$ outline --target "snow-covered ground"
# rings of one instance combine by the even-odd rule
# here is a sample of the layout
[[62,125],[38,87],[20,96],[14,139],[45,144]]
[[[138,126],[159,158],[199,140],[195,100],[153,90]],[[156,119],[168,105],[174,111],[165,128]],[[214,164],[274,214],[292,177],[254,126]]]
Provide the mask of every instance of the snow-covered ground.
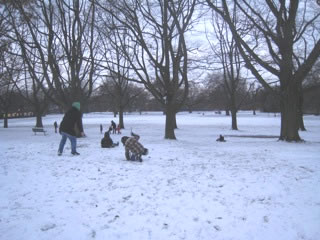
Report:
[[0,240],[81,240],[91,239],[110,240],[117,239],[140,240],[173,240],[177,239],[200,240],[299,240],[320,240],[320,116],[305,116],[305,124],[308,131],[300,133],[305,143],[294,143],[280,142],[275,138],[226,137],[226,142],[215,142],[219,134],[228,135],[280,135],[280,116],[259,113],[255,116],[248,112],[238,113],[238,122],[239,132],[230,130],[231,118],[207,112],[204,113],[180,113],[176,116],[179,129],[175,130],[178,141],[164,140],[164,126],[165,118],[161,113],[125,114],[125,128],[120,135],[111,135],[114,141],[119,141],[122,136],[129,135],[131,128],[141,136],[140,142],[149,149],[149,155],[144,157],[142,163],[125,161],[123,145],[109,150],[100,148],[101,135],[99,129],[101,123],[106,130],[112,120],[118,121],[109,113],[97,113],[85,114],[83,119],[86,137],[78,140],[78,151],[82,155],[73,157],[70,153],[70,143],[67,142],[63,155],[58,158],[57,153],[60,135],[54,133],[53,126],[54,121],[60,122],[63,115],[47,115],[43,120],[47,135],[39,134],[35,135],[31,130],[35,123],[35,118],[9,119],[9,129],[2,128],[4,120],[0,121]]

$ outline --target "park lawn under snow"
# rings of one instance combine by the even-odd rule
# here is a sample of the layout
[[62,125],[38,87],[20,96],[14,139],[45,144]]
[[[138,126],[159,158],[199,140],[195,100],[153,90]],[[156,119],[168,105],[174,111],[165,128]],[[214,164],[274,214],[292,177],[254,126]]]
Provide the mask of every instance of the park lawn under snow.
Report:
[[[140,142],[149,149],[149,155],[143,157],[143,163],[124,161],[124,146],[108,149],[100,149],[100,141],[103,135],[98,131],[101,123],[106,130],[112,120],[117,120],[109,113],[95,113],[85,114],[83,120],[86,137],[78,140],[78,150],[81,156],[71,156],[70,151],[70,142],[66,143],[65,150],[62,156],[58,157],[57,152],[60,136],[54,133],[53,126],[54,121],[60,122],[63,115],[48,115],[43,118],[44,126],[48,134],[33,134],[31,130],[35,123],[35,118],[9,119],[9,129],[0,128],[0,240],[78,240],[93,239],[110,240],[117,239],[140,240],[148,239],[165,240],[183,239],[194,240],[256,240],[293,240],[297,239],[320,240],[320,116],[305,116],[305,124],[308,131],[300,133],[305,143],[290,143],[279,141],[275,138],[260,138],[236,137],[232,135],[255,135],[278,136],[280,131],[280,115],[258,113],[255,117],[249,112],[238,113],[238,122],[239,132],[230,130],[231,121],[230,117],[209,112],[203,113],[180,113],[176,116],[179,129],[175,131],[178,141],[164,140],[164,127],[165,117],[160,113],[127,114],[124,119],[126,128],[121,135],[111,135],[114,141],[120,141],[121,137],[130,134],[131,128],[141,136]],[[219,134],[227,135],[226,142],[215,142]]]

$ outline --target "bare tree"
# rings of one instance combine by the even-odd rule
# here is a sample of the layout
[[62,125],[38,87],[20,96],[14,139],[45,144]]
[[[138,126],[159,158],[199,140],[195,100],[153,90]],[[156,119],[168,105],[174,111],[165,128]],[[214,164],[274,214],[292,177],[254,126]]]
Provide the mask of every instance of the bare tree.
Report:
[[258,100],[259,102],[258,98],[261,88],[261,87],[258,83],[258,86],[254,81],[251,86],[252,86],[252,88],[250,92],[250,104],[253,111],[253,115],[256,115],[256,111],[258,107]]
[[99,86],[99,92],[103,97],[105,104],[114,112],[115,118],[118,112],[119,114],[119,125],[122,130],[124,127],[124,111],[129,109],[136,99],[143,93],[143,89],[138,88],[134,86],[134,85],[121,77],[117,77],[113,78],[109,77]]
[[[213,29],[213,39],[210,39],[210,36],[207,36],[209,42],[215,58],[218,58],[217,62],[220,62],[223,73],[223,85],[227,100],[227,107],[231,112],[232,125],[232,130],[238,130],[237,121],[237,113],[241,106],[244,101],[249,95],[247,89],[243,86],[246,86],[246,82],[241,76],[241,70],[244,66],[244,63],[242,59],[234,38],[230,31],[229,31],[227,23],[220,18],[218,14],[213,13],[212,21],[211,22]],[[233,17],[235,27],[237,24],[237,19]],[[216,45],[213,43],[217,41]]]
[[[174,132],[176,125],[176,120],[175,116],[183,104],[188,94],[189,85],[188,80],[188,50],[186,44],[185,34],[190,26],[196,3],[196,0],[183,0],[179,1],[167,0],[143,0],[145,1],[131,0],[129,1],[122,0],[118,1],[108,1],[109,5],[98,4],[107,14],[111,14],[115,22],[117,30],[126,29],[126,33],[130,37],[130,41],[129,45],[120,39],[121,48],[128,60],[136,78],[138,83],[142,83],[163,106],[166,114],[165,139],[176,139]],[[180,89],[183,89],[182,97]]]
[[130,64],[122,50],[121,41],[124,45],[127,41],[127,37],[126,31],[121,32],[121,29],[113,29],[114,22],[109,20],[108,16],[100,16],[99,21],[96,25],[98,29],[101,36],[101,53],[102,59],[99,65],[104,76],[105,80],[100,88],[100,92],[103,94],[108,94],[112,103],[113,110],[115,117],[119,112],[119,125],[122,130],[124,127],[124,110],[128,105],[130,101],[129,92],[130,88],[129,79]]
[[42,121],[42,117],[48,106],[48,98],[44,94],[42,90],[41,86],[38,81],[33,78],[29,76],[27,68],[22,61],[23,59],[19,57],[19,55],[15,54],[16,44],[11,44],[6,51],[2,51],[0,60],[1,66],[1,81],[4,85],[2,86],[3,94],[1,98],[2,105],[7,113],[9,109],[12,102],[12,98],[13,96],[22,98],[28,105],[28,106],[32,106],[33,110],[32,110],[36,117],[36,127],[43,127]]
[[33,79],[37,79],[38,83],[42,90],[52,101],[65,109],[69,107],[71,103],[76,100],[81,102],[85,105],[86,101],[91,95],[95,79],[96,64],[97,42],[93,24],[95,20],[95,1],[73,0],[54,0],[52,1],[40,0],[30,2],[27,6],[23,5],[22,1],[15,1],[11,4],[5,4],[6,10],[9,14],[8,24],[12,26],[15,34],[10,36],[20,48],[20,55],[25,62],[28,68],[29,74]]
[[[300,86],[316,61],[320,54],[319,18],[320,12],[316,10],[317,6],[315,1],[309,1],[305,0],[301,1],[291,0],[278,1],[266,0],[264,2],[258,1],[244,0],[240,1],[236,0],[231,4],[226,0],[213,1],[211,0],[206,0],[207,4],[226,21],[233,35],[241,55],[246,62],[246,66],[264,87],[268,89],[273,89],[261,71],[267,72],[270,75],[274,76],[280,82],[281,122],[280,139],[288,141],[301,141],[298,131],[298,111],[300,91]],[[233,18],[232,12],[237,12],[237,17],[242,23],[241,28],[236,28]],[[249,34],[243,39],[239,33],[246,30]]]
[[49,101],[49,97],[45,94],[44,94],[42,85],[44,81],[44,79],[43,75],[39,76],[29,76],[29,72],[26,66],[25,68],[22,64],[21,68],[21,72],[22,72],[20,79],[16,84],[16,88],[20,95],[24,100],[26,102],[31,106],[32,106],[34,114],[36,117],[36,127],[43,127],[42,118],[42,117],[48,109]]
[[193,110],[202,103],[205,102],[206,99],[204,97],[201,93],[202,89],[196,83],[191,81],[189,84],[189,93],[187,98],[185,102],[185,104],[189,113],[192,113]]
[[4,128],[8,128],[8,114],[12,105],[14,101],[14,97],[16,93],[16,83],[18,80],[20,76],[21,72],[16,69],[17,63],[17,58],[15,58],[7,54],[7,52],[3,50],[0,55],[0,111],[2,115],[3,113],[4,123]]
[[[305,109],[308,113],[313,113],[319,115],[320,111],[320,61],[317,61],[312,70],[307,77],[308,81],[304,83],[302,88],[303,94],[303,101],[301,104],[301,113],[304,113]],[[304,127],[305,129],[302,116],[300,119],[300,129],[301,131]]]
[[[229,80],[231,79],[226,79],[226,76],[222,73],[215,73],[209,74],[206,78],[206,82],[208,90],[209,100],[212,104],[217,110],[225,110],[228,117],[233,110],[236,112],[242,107],[245,102],[249,97],[251,90],[251,88],[244,79],[241,78],[237,79],[236,85]],[[232,124],[232,129],[237,131],[237,123],[235,119],[233,119],[237,116],[233,113],[231,113],[235,115],[231,116]],[[233,95],[233,98],[229,97]]]
[[8,15],[4,10],[4,2],[0,0],[0,12],[1,10],[0,18],[0,112],[3,116],[4,120],[4,128],[8,128],[8,114],[12,105],[13,105],[14,97],[16,93],[16,82],[20,75],[20,71],[17,71],[16,64],[17,66],[18,61],[17,57],[12,56],[8,54],[12,47],[12,41],[7,37],[11,30],[10,25],[7,23]]

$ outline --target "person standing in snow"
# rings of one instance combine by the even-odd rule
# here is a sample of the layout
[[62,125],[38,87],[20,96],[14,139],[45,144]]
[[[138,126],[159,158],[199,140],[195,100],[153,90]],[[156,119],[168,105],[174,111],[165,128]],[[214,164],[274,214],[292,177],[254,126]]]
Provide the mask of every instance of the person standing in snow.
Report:
[[121,142],[122,142],[125,148],[125,156],[127,160],[135,161],[139,161],[142,162],[141,154],[142,155],[147,155],[148,153],[148,149],[144,147],[141,143],[138,142],[139,138],[139,136],[137,135],[133,135],[135,136],[129,137],[125,136],[121,138]]
[[115,134],[116,134],[116,124],[113,120],[111,121],[112,133]]
[[76,137],[75,126],[77,126],[81,134],[81,136],[85,136],[83,129],[82,120],[82,115],[80,111],[80,102],[73,102],[72,105],[71,109],[66,112],[60,125],[59,131],[62,136],[62,138],[59,145],[58,153],[59,157],[62,154],[67,138],[70,140],[71,146],[71,153],[74,155],[79,155],[79,154],[76,150],[77,142]]
[[58,125],[56,121],[55,120],[54,125],[55,133],[57,133]]

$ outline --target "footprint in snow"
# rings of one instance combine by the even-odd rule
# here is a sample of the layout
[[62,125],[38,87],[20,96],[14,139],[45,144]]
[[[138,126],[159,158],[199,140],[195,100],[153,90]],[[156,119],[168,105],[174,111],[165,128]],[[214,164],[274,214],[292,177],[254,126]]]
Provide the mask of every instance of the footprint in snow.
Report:
[[214,226],[214,227],[216,231],[221,231],[221,227],[217,225]]
[[112,223],[116,221],[119,217],[117,214],[116,217],[115,215],[113,219],[108,221],[108,223]]
[[41,227],[41,231],[47,231],[56,227],[56,224],[50,223],[48,224],[46,224]]
[[91,238],[95,238],[96,236],[96,231],[94,230],[92,230],[90,234]]
[[163,229],[168,229],[168,224],[166,223],[163,224]]

